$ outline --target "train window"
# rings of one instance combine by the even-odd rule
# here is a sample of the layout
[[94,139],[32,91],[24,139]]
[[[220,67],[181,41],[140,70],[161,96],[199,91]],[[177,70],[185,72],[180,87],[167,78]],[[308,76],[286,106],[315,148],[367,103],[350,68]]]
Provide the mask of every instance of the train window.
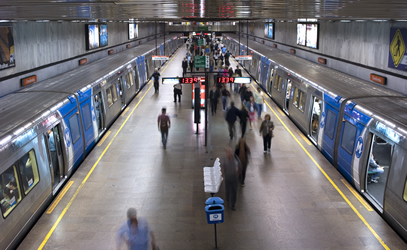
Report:
[[79,115],[75,114],[69,118],[70,129],[73,143],[74,145],[80,138],[80,129],[79,125],[78,116]]
[[113,99],[112,97],[111,88],[107,88],[106,90],[107,98],[108,105],[110,108],[113,104]]
[[337,115],[333,112],[330,110],[328,110],[326,118],[326,125],[324,131],[325,134],[331,139],[333,139],[335,128],[336,121]]
[[295,88],[293,98],[294,96],[293,101],[293,105],[298,108],[299,101],[300,97],[300,93],[301,91],[297,88]]
[[131,86],[132,86],[134,85],[132,72],[130,72],[126,75],[126,80],[128,90]]
[[21,200],[21,195],[19,181],[17,177],[17,170],[16,165],[13,165],[0,175],[0,204],[1,210],[4,217],[7,217],[10,213],[16,206]]
[[406,181],[403,195],[404,200],[407,201],[407,179]]
[[354,125],[346,121],[344,124],[344,128],[342,136],[342,140],[341,144],[342,148],[350,154],[352,155],[354,146],[357,129]]
[[271,69],[270,83],[271,82],[272,82],[274,75],[274,69]]
[[92,120],[90,111],[90,107],[89,104],[86,104],[86,105],[82,107],[82,111],[84,122],[85,130],[88,130],[92,125]]
[[277,74],[276,77],[275,83],[274,84],[274,88],[277,89],[278,92],[281,92],[282,86],[282,81],[283,81],[282,77]]
[[111,88],[111,90],[113,98],[113,103],[116,102],[118,97],[117,98],[117,94],[116,85],[113,85],[109,88]]
[[21,174],[22,180],[22,184],[24,189],[24,193],[27,195],[38,182],[39,180],[39,177],[37,163],[34,150],[32,150],[24,156],[19,160],[19,169]]
[[299,89],[300,94],[299,103],[299,110],[303,112],[304,112],[304,110],[306,99],[306,93],[300,90]]

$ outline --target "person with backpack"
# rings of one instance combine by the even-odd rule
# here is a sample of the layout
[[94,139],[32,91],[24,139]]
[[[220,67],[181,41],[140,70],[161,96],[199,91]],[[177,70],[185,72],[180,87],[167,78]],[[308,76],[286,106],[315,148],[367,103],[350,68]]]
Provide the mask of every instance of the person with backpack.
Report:
[[159,83],[160,73],[159,73],[157,68],[155,68],[155,70],[153,74],[152,75],[153,80],[154,78],[154,84],[155,92],[156,94],[159,90]]
[[161,132],[163,146],[165,150],[166,146],[168,137],[168,132],[171,124],[170,119],[168,115],[166,115],[166,108],[162,108],[162,114],[158,116],[157,122],[159,131]]

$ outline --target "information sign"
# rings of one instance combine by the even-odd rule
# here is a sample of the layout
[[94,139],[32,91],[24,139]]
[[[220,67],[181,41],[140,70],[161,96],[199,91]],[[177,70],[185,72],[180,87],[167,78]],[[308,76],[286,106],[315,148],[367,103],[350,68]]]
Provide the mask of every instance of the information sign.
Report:
[[234,57],[236,58],[234,59],[239,60],[252,60],[252,55],[238,55]]
[[199,39],[198,42],[198,46],[202,46],[205,45],[205,40],[203,39]]
[[158,60],[165,60],[163,61],[169,60],[169,56],[162,55],[164,56],[158,55],[153,55],[152,58],[153,61]]
[[209,68],[209,56],[194,56],[194,67],[197,68]]

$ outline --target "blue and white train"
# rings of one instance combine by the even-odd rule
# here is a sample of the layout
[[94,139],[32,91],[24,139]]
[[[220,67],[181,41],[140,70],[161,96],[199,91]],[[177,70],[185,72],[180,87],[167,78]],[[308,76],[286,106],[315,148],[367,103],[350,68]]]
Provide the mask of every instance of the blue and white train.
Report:
[[0,99],[0,214],[0,249],[14,249],[52,200],[56,194],[89,153],[94,146],[124,109],[148,81],[155,68],[160,68],[162,61],[152,61],[152,57],[157,51],[159,55],[165,55],[171,56],[182,44],[182,40],[177,36],[170,39],[156,48],[153,41],[135,47],[81,67],[23,89],[18,92],[10,94]]
[[[317,147],[333,165],[373,206],[382,216],[399,234],[407,242],[407,160],[407,97],[401,94],[369,82],[348,75],[284,52],[263,45],[252,41],[248,49],[245,45],[239,44],[237,35],[227,34],[223,40],[229,51],[234,55],[245,55],[248,50],[252,57],[252,61],[243,61],[242,65],[261,87],[299,128]],[[385,171],[380,175],[378,180],[372,181],[373,172],[368,163],[372,157]]]

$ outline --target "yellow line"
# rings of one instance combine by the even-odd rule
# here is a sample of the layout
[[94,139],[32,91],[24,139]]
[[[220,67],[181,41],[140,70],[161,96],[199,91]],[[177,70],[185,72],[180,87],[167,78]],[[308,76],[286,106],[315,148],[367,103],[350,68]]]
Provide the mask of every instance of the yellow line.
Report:
[[340,180],[345,184],[345,185],[352,193],[360,202],[368,211],[373,211],[373,209],[369,205],[358,193],[348,182],[347,180],[343,179]]
[[101,146],[110,134],[111,132],[112,131],[108,131],[104,136],[101,141],[97,144],[97,146]]
[[384,248],[388,250],[390,249],[370,225],[366,220],[358,211],[343,193],[338,187],[326,173],[320,166],[307,150],[304,147],[290,130],[281,119],[281,118],[278,117],[276,113],[267,102],[266,103],[271,110],[276,116],[277,118],[291,135],[298,144],[314,163],[318,168],[331,184],[337,191],[348,204],[357,215],[371,232],[381,244]]
[[51,214],[55,208],[58,204],[65,194],[69,189],[73,183],[75,181],[70,181],[64,188],[58,196],[56,200],[55,200],[47,211],[46,213],[49,214]]
[[122,116],[124,116],[127,112],[129,109],[129,107],[127,107],[123,112],[121,115]]
[[[154,85],[151,85],[133,109],[129,115],[120,127],[109,143],[106,147],[85,178],[74,194],[73,196],[60,215],[57,220],[52,227],[39,247],[38,250],[42,250],[45,245],[58,225],[76,197],[98,164],[116,137],[128,120],[133,113],[141,102],[152,87]],[[162,72],[167,68],[165,67]]]
[[282,116],[286,116],[284,112],[280,109],[277,109]]
[[136,96],[137,99],[142,93],[142,91],[139,91],[139,92]]
[[305,137],[301,131],[297,130],[297,132],[303,139],[308,145],[312,145],[311,142],[308,140],[309,139]]

